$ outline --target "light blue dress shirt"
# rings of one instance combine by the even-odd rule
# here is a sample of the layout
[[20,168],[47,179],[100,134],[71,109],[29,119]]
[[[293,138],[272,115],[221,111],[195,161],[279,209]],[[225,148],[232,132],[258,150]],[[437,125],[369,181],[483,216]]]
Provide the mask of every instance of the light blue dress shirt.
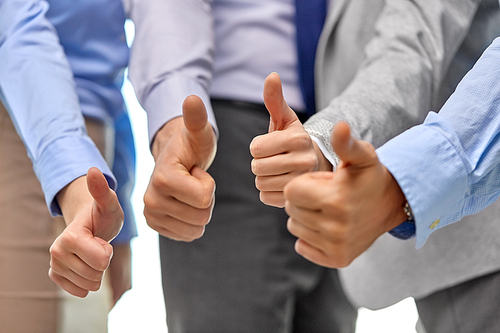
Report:
[[129,242],[137,233],[134,216],[130,199],[134,184],[135,176],[135,151],[131,127],[121,92],[124,76],[124,70],[128,63],[129,57],[129,49],[126,42],[124,27],[126,17],[121,0],[88,0],[82,1],[48,0],[50,7],[46,15],[47,19],[52,23],[58,34],[60,43],[63,47],[73,73],[82,112],[84,116],[99,119],[114,127],[115,137],[112,171],[117,181],[116,192],[124,213],[124,223],[121,231],[113,241],[113,244]]
[[61,214],[60,210],[54,198],[64,185],[85,174],[90,167],[96,166],[104,173],[112,187],[116,188],[116,182],[106,163],[90,138],[86,135],[84,121],[81,111],[72,72],[53,26],[45,17],[48,7],[46,1],[28,0],[0,0],[0,91],[2,100],[27,148],[28,154],[33,163],[35,173],[40,181],[52,214]]
[[[438,113],[430,112],[422,125],[414,127],[391,140],[377,150],[378,157],[396,179],[407,199],[414,213],[416,232],[416,248],[422,247],[432,232],[445,226],[458,221],[465,216],[477,213],[496,201],[500,195],[500,38],[496,38],[472,69],[463,79],[449,99]],[[409,236],[402,234],[402,238]]]
[[[128,48],[125,41],[123,25],[125,17],[121,1],[117,0],[74,1],[50,0],[50,7],[46,1],[28,0],[0,0],[0,95],[25,145],[43,189],[47,203],[53,216],[61,213],[54,196],[71,181],[85,174],[90,167],[95,166],[104,173],[110,186],[116,190],[116,181],[108,166],[91,139],[87,136],[82,114],[108,122],[120,118],[124,111],[123,101],[120,91],[124,68],[128,61]],[[132,228],[126,227],[121,237],[129,239],[137,234],[132,220]]]
[[54,0],[47,0],[50,7],[45,16],[55,28],[73,74],[82,112],[86,116],[108,121],[118,118],[124,111],[124,101],[120,90],[123,82],[123,72],[128,64],[129,56],[129,49],[126,42],[124,26],[126,18],[121,0],[80,0],[76,1]]

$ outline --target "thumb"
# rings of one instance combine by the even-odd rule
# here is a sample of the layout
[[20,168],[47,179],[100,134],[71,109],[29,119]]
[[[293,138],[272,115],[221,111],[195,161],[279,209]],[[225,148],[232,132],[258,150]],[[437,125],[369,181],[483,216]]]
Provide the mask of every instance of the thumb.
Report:
[[351,136],[349,125],[344,122],[340,122],[335,125],[331,138],[331,142],[333,149],[345,165],[364,165],[372,161],[373,158],[376,157],[375,151],[372,145],[364,141],[357,140]]
[[279,75],[274,72],[267,76],[264,85],[263,97],[265,105],[271,117],[269,128],[269,132],[286,129],[287,125],[298,119],[295,113],[287,104],[283,95],[281,81]]
[[184,100],[182,108],[183,110],[183,117],[185,126],[193,140],[196,142],[211,142],[213,135],[213,130],[211,126],[208,122],[207,112],[202,100],[198,96],[194,95],[190,95]]
[[195,159],[194,164],[205,170],[210,166],[215,156],[216,148],[216,140],[214,131],[211,124],[208,121],[207,112],[202,100],[198,96],[190,95],[184,100],[183,107],[183,118],[186,131],[186,137],[190,145],[193,150]]
[[88,170],[87,177],[87,186],[89,191],[99,208],[102,213],[115,211],[120,208],[115,192],[109,188],[107,180],[99,169],[93,167]]
[[108,242],[98,237],[95,237],[94,240],[101,245],[104,251],[104,258],[107,258],[107,263],[109,267],[110,260],[112,259],[114,253],[113,248],[113,246]]
[[87,174],[87,186],[90,193],[94,200],[92,218],[92,231],[94,235],[109,241],[117,235],[122,226],[124,215],[115,192],[109,188],[108,184],[104,176],[99,169],[92,167]]

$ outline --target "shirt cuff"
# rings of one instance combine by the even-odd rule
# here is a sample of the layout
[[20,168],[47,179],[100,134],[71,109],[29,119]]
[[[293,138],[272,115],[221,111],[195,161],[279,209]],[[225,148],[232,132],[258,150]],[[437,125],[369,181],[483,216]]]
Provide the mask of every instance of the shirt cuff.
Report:
[[335,171],[337,166],[339,162],[339,157],[338,159],[337,155],[332,155],[328,148],[324,145],[323,141],[315,136],[310,134],[311,139],[318,145],[318,147],[324,156],[332,165],[333,171]]
[[[413,212],[415,220],[416,247],[421,249],[432,232],[459,220],[464,203],[464,197],[467,190],[467,172],[460,156],[451,142],[441,133],[431,125],[425,124],[414,127],[391,140],[377,150],[377,154],[380,160],[394,177],[404,193]],[[401,228],[392,230],[391,234],[399,238],[408,238],[408,228],[403,226]],[[436,114],[431,112],[425,122],[431,121]]]
[[209,95],[205,87],[192,78],[181,76],[172,76],[155,86],[144,99],[144,108],[148,115],[148,128],[150,144],[151,144],[158,130],[167,122],[174,118],[182,116],[182,105],[186,97],[193,95],[199,96],[202,100],[205,106],[208,116],[208,120],[213,127],[218,136],[218,131]]
[[41,184],[45,197],[48,208],[53,216],[62,215],[62,213],[56,198],[57,193],[74,180],[86,174],[91,167],[97,167],[104,175],[111,189],[116,190],[116,181],[106,162],[93,142],[88,136],[66,136],[58,139],[48,145],[38,159],[34,163],[34,170]]
[[403,240],[408,240],[414,238],[416,233],[416,228],[415,223],[407,221],[406,221],[394,228],[388,232],[390,234],[394,237]]

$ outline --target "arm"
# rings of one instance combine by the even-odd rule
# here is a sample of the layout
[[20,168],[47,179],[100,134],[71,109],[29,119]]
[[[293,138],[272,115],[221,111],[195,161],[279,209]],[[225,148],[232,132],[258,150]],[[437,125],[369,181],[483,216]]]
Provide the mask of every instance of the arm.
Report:
[[148,114],[148,122],[149,134],[151,142],[163,125],[174,118],[182,116],[182,106],[184,99],[190,95],[198,95],[207,109],[209,122],[215,127],[216,125],[208,93],[212,76],[213,59],[215,51],[212,10],[213,0],[190,0],[182,1],[170,0],[166,1],[154,0],[130,0],[130,16],[135,25],[135,37],[131,49],[129,75],[139,101]]
[[402,223],[406,218],[403,208],[406,196],[414,212],[417,237],[417,247],[422,247],[426,239],[433,231],[459,220],[465,215],[475,214],[497,200],[500,195],[500,186],[498,180],[500,172],[500,144],[498,138],[500,131],[500,122],[498,97],[500,89],[500,39],[496,39],[462,81],[438,114],[430,113],[424,124],[415,127],[392,139],[377,151],[379,160],[371,144],[350,137],[348,126],[344,123],[336,124],[332,137],[332,145],[342,161],[336,173],[312,173],[303,175],[289,182],[285,188],[286,210],[289,215],[288,230],[300,239],[296,243],[297,252],[313,262],[330,267],[344,267],[370,246],[381,235]]
[[[137,234],[130,199],[135,177],[135,151],[132,132],[120,89],[123,81],[123,71],[128,64],[129,50],[126,42],[124,29],[125,15],[121,1],[103,0],[98,2],[89,1],[76,3],[64,1],[51,1],[46,17],[56,30],[73,74],[82,114],[88,119],[98,119],[107,124],[114,120],[115,139],[109,142],[104,138],[94,136],[91,128],[87,127],[87,131],[107,160],[117,181],[116,194],[124,212],[123,226],[118,236],[110,243],[113,247],[113,255],[107,273],[113,293],[113,299],[115,303],[125,291],[131,288],[131,255],[130,242]],[[114,147],[114,155],[109,154]]]
[[[94,283],[90,287],[86,281],[76,291],[66,278],[68,272],[65,268],[71,261],[72,256],[67,256],[61,248],[60,240],[85,235],[90,230],[106,240],[113,238],[121,227],[122,221],[118,209],[108,220],[110,225],[106,226],[103,233],[92,228],[92,221],[84,218],[93,215],[77,215],[83,206],[90,207],[88,203],[92,200],[83,177],[91,166],[96,166],[105,172],[107,183],[102,174],[100,187],[108,189],[108,183],[114,187],[116,183],[106,163],[93,143],[86,134],[84,122],[79,106],[72,74],[54,29],[45,17],[48,6],[44,1],[0,1],[0,91],[0,95],[26,147],[34,166],[35,172],[42,185],[46,200],[52,214],[64,214],[68,227],[53,245],[53,269],[50,274],[53,280],[66,290],[84,296],[82,288],[95,288],[100,283],[101,273],[107,266],[111,254],[109,245],[99,245],[102,250],[95,258],[94,267],[98,272],[91,277]],[[82,257],[93,254],[93,247],[72,249]],[[60,254],[59,261],[55,259]]]
[[[278,131],[256,138],[250,148],[254,159],[251,170],[257,175],[256,184],[261,193],[261,200],[265,203],[277,206],[283,206],[283,186],[292,178],[307,171],[335,169],[338,159],[331,146],[330,139],[334,123],[345,121],[350,124],[354,136],[370,142],[377,147],[404,130],[422,121],[439,91],[440,84],[458,47],[468,31],[479,2],[466,0],[457,1],[443,0],[437,2],[429,0],[409,1],[389,0],[375,23],[376,34],[365,48],[365,60],[357,69],[353,80],[341,95],[328,101],[329,94],[335,89],[329,89],[330,82],[337,86],[335,72],[347,76],[342,60],[349,59],[352,54],[340,58],[324,59],[325,63],[336,61],[334,70],[317,72],[317,101],[325,108],[307,121],[303,129],[299,124],[283,127]],[[328,43],[338,43],[328,47],[341,54],[346,48],[339,42],[347,40],[326,34]],[[346,6],[370,9],[370,2],[353,0]],[[356,32],[351,32],[352,28],[342,30],[354,38]],[[347,13],[338,24],[349,22],[349,17]],[[304,129],[313,139],[305,137]],[[269,112],[277,113],[268,107]],[[335,32],[341,28],[336,27]]]
[[[168,1],[143,0],[132,3],[131,16],[136,26],[136,34],[132,49],[130,69],[130,77],[139,100],[147,112],[152,153],[155,160],[155,167],[144,197],[145,207],[144,211],[148,224],[162,235],[176,240],[191,241],[202,236],[204,232],[204,226],[209,222],[214,204],[215,185],[213,179],[206,171],[212,162],[216,151],[215,123],[208,93],[211,77],[214,48],[212,1],[206,0]],[[193,94],[201,98],[187,97]]]
[[[451,62],[469,29],[480,1],[462,0],[422,0],[412,1],[388,0],[374,25],[374,35],[364,48],[364,60],[357,69],[352,80],[339,96],[330,96],[327,88],[336,79],[329,72],[319,73],[322,84],[319,88],[319,104],[323,109],[309,120],[305,125],[306,130],[323,141],[326,147],[330,146],[330,141],[333,125],[339,121],[345,121],[350,124],[354,136],[372,143],[376,147],[410,127],[422,122],[429,110],[437,103],[441,83],[447,72]],[[354,0],[351,5],[369,6]],[[342,70],[340,62],[335,69]],[[332,43],[337,39],[330,38]]]
[[382,146],[377,152],[381,161],[396,178],[407,198],[415,216],[416,226],[417,248],[422,247],[430,234],[436,230],[459,220],[466,215],[471,215],[479,212],[497,200],[500,193],[497,178],[500,171],[500,144],[497,137],[500,132],[499,104],[498,99],[500,88],[500,40],[496,39],[462,81],[438,114],[430,113],[423,124],[411,129]]
[[84,121],[79,105],[72,74],[53,27],[44,17],[48,6],[45,1],[1,1],[0,8],[0,88],[0,97],[11,117],[33,163],[35,172],[40,182],[52,215],[61,214],[60,208],[55,198],[56,194],[65,186],[75,179],[85,174],[92,165],[102,170],[111,186],[115,187],[115,181],[110,170],[94,144],[86,134]]

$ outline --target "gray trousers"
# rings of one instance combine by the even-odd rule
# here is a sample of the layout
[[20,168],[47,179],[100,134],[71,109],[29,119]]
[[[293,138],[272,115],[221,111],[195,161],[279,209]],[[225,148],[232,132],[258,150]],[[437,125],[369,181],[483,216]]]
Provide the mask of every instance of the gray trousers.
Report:
[[500,332],[500,272],[496,272],[491,274],[480,277],[440,291],[422,299],[416,300],[417,307],[420,319],[418,332],[421,333],[496,333]]
[[176,242],[160,236],[160,246],[163,288],[166,307],[169,333],[204,332],[255,332],[354,333],[357,312],[346,299],[340,287],[336,270],[327,269],[313,264],[296,254],[294,250],[295,239],[286,229],[287,216],[282,209],[266,206],[260,202],[250,165],[252,158],[249,151],[249,143],[257,135],[266,133],[269,125],[269,115],[263,105],[216,100],[213,104],[219,130],[218,151],[214,162],[209,171],[216,181],[216,201],[212,219],[203,237],[191,243]]

